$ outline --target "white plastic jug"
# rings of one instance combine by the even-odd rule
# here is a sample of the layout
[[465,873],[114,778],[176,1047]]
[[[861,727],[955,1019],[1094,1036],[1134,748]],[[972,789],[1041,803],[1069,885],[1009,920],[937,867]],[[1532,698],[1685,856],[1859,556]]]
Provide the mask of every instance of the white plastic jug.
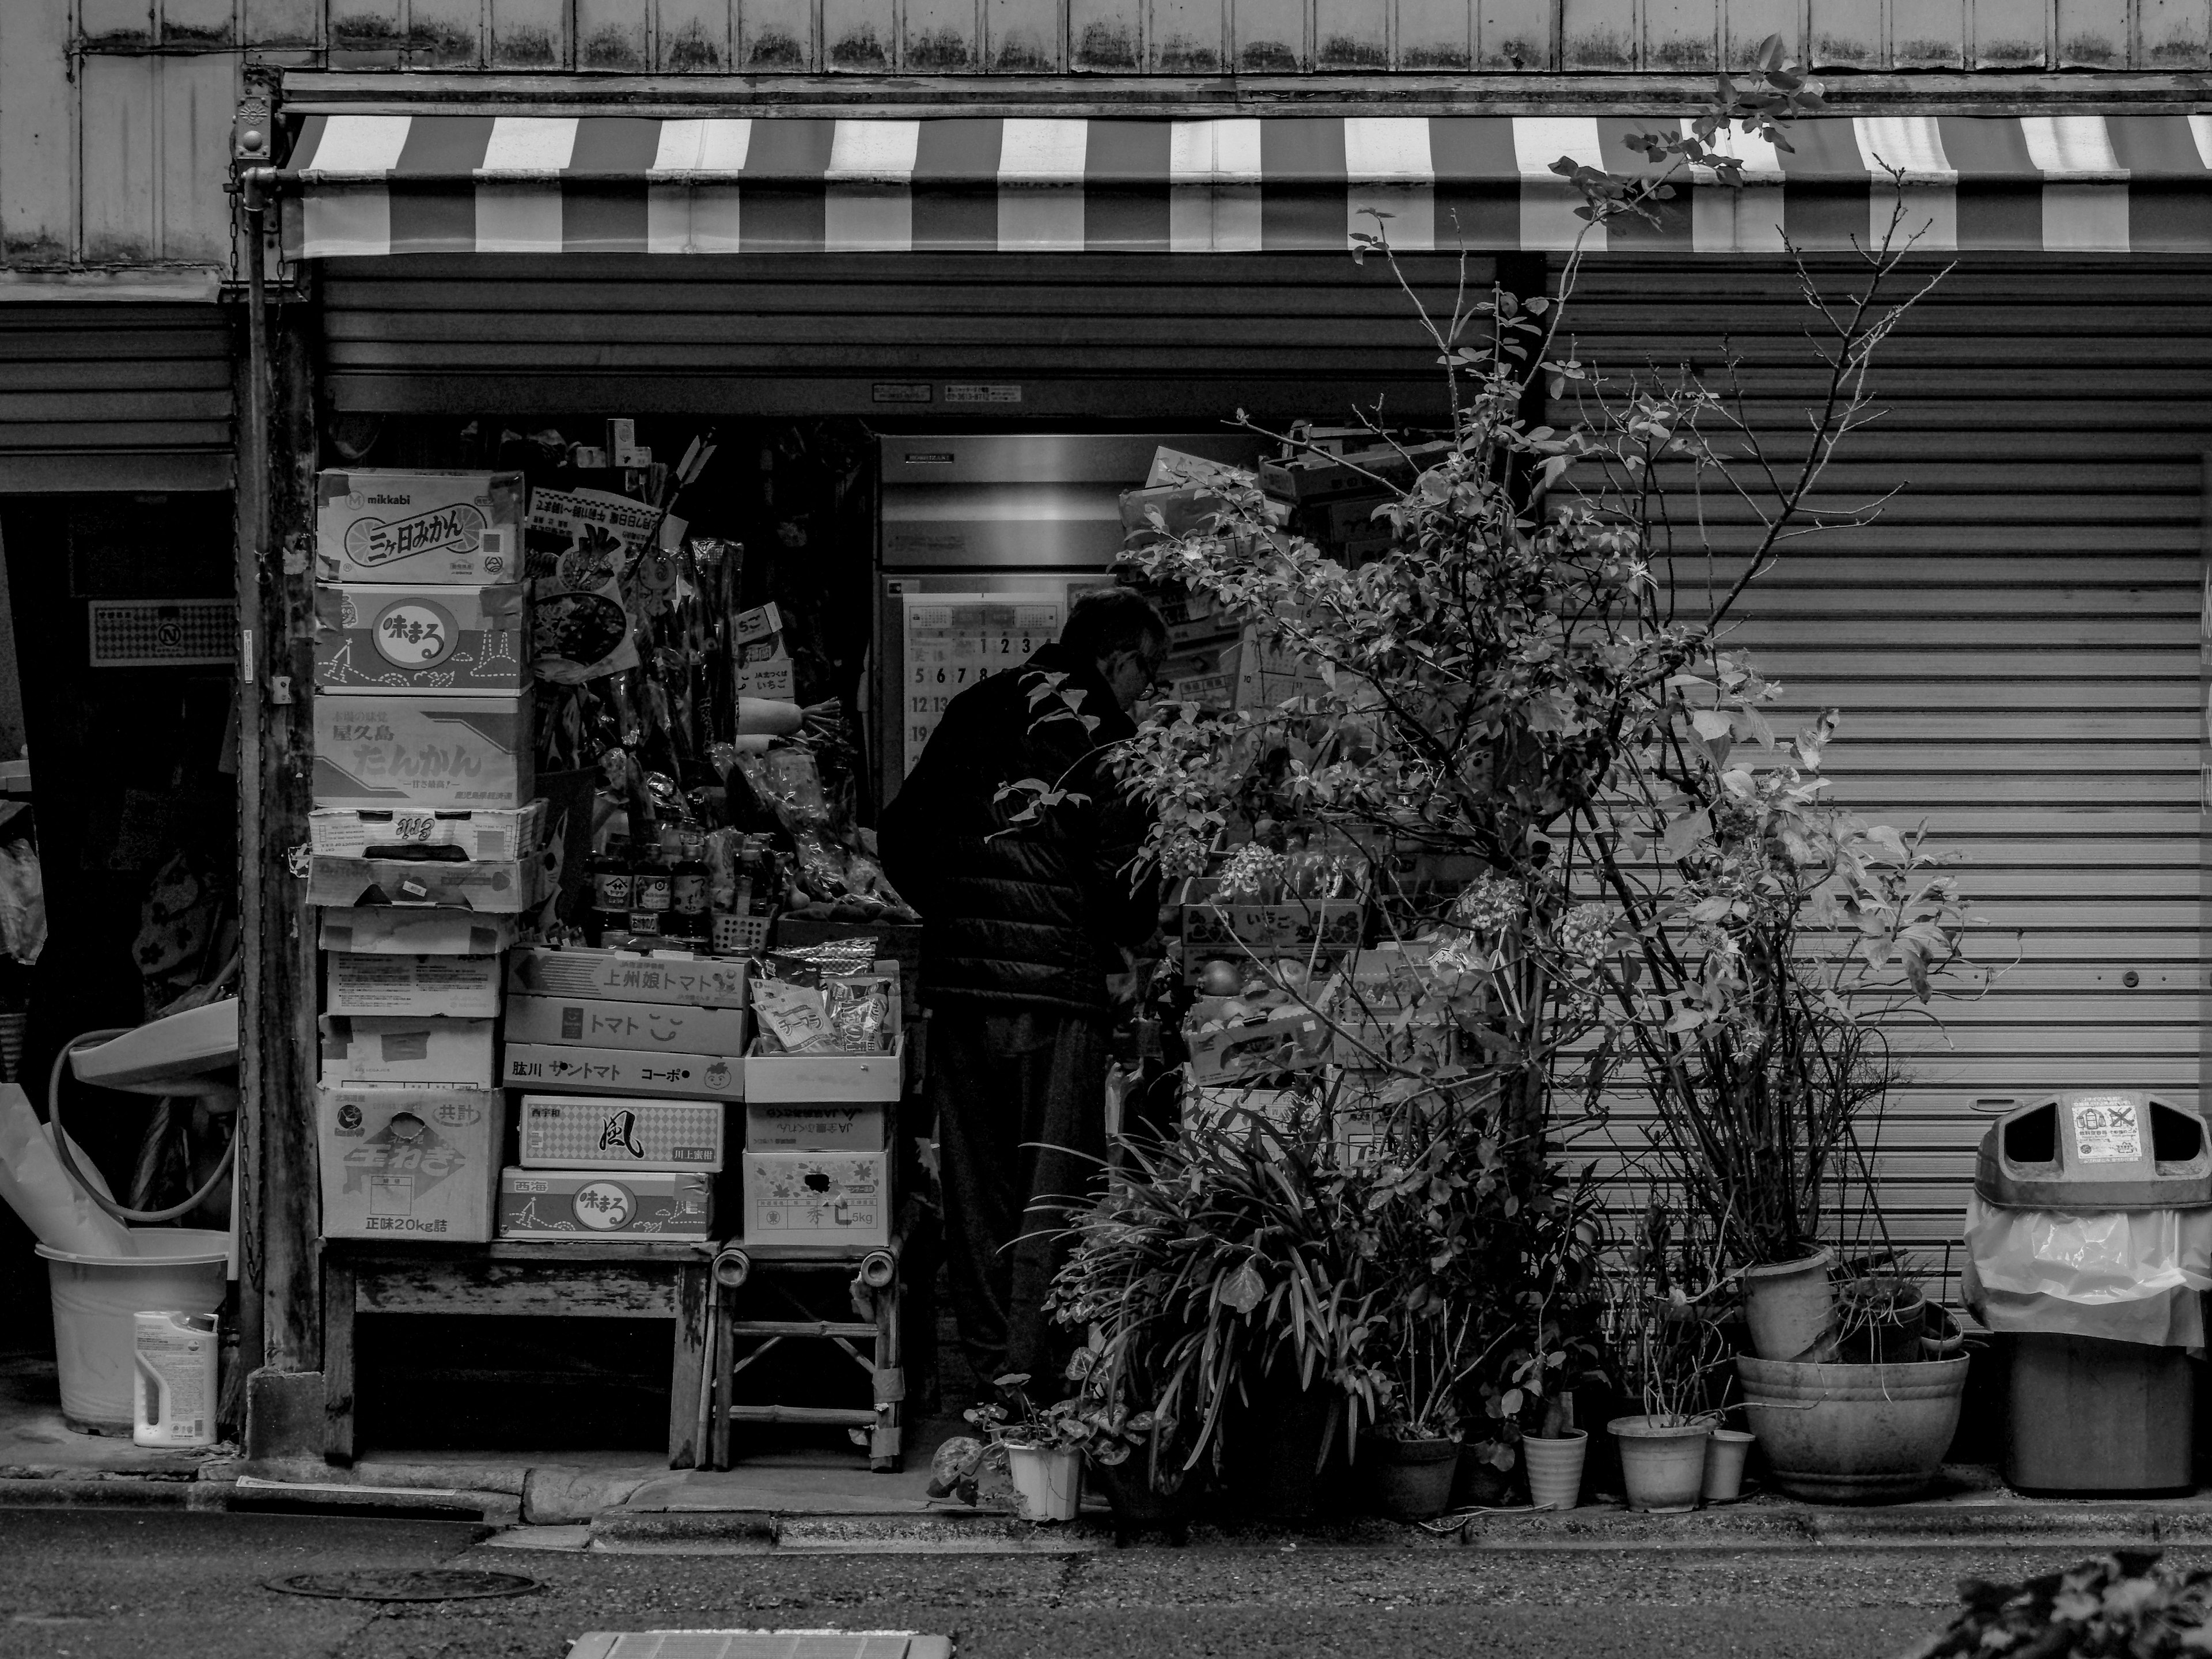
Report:
[[143,1309],[174,1309],[210,1315],[222,1306],[230,1240],[226,1231],[151,1228],[131,1230],[136,1253],[125,1258],[76,1254],[38,1245],[35,1252],[48,1261],[60,1393],[65,1424],[77,1432],[122,1436],[133,1427],[134,1314]]
[[134,1316],[135,1407],[133,1417],[133,1443],[145,1447],[198,1447],[215,1443],[217,1391],[218,1322],[216,1315],[173,1310],[137,1311]]

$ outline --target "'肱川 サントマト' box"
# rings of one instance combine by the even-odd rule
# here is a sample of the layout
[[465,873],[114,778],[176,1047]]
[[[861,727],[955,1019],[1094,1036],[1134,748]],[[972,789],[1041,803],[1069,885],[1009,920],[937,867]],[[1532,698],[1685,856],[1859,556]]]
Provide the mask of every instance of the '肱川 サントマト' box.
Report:
[[509,1040],[505,1046],[504,1083],[510,1087],[603,1094],[732,1100],[743,1098],[744,1070],[741,1057],[688,1053],[632,1051],[608,1048],[530,1043]]
[[627,1237],[706,1238],[710,1232],[713,1217],[711,1177],[697,1171],[527,1170],[511,1166],[501,1172],[499,1182],[497,1234],[501,1238],[585,1242]]
[[397,694],[315,696],[311,708],[314,741],[313,799],[316,806],[379,807],[411,804],[428,807],[521,809],[534,798],[534,759],[528,694]]
[[526,498],[524,477],[517,471],[329,470],[318,475],[317,577],[325,581],[410,582],[448,586],[470,586],[512,580],[521,574],[521,530]]
[[315,589],[315,684],[321,692],[348,696],[389,692],[516,692],[528,688],[532,676],[525,655],[528,613],[527,590],[520,583],[472,587],[377,584],[323,584]]

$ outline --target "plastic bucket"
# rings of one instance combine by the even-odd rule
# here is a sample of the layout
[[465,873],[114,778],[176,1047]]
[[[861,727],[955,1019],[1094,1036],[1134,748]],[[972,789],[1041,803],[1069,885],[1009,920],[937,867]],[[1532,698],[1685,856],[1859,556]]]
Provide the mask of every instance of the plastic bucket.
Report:
[[134,1407],[134,1316],[140,1311],[170,1310],[202,1314],[218,1314],[225,1295],[229,1234],[218,1230],[131,1229],[142,1255],[130,1258],[63,1253],[40,1243],[36,1253],[48,1261],[59,1387],[66,1425],[81,1433],[131,1435]]

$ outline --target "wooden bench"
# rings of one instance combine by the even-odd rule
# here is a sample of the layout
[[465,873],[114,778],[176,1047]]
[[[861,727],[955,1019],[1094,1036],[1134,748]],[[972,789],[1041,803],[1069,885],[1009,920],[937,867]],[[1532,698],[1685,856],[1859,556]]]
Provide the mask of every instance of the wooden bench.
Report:
[[708,1395],[703,1392],[713,1244],[690,1242],[407,1243],[332,1240],[322,1244],[326,1459],[349,1466],[356,1454],[356,1316],[360,1313],[672,1319],[673,1322],[668,1453],[670,1468],[691,1468],[700,1462]]

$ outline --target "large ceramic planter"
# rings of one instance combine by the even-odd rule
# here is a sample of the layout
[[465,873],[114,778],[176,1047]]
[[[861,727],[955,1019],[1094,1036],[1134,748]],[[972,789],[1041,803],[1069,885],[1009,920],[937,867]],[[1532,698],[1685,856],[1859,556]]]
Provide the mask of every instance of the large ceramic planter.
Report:
[[1712,1430],[1710,1422],[1680,1424],[1642,1415],[1614,1419],[1607,1426],[1620,1449],[1627,1506],[1632,1510],[1661,1513],[1682,1512],[1696,1509],[1704,1481],[1707,1443]]
[[1589,1443],[1587,1431],[1577,1430],[1555,1438],[1524,1437],[1521,1443],[1522,1460],[1530,1489],[1532,1504],[1538,1509],[1571,1510],[1577,1507]]
[[1407,1522],[1428,1520],[1449,1509],[1460,1457],[1460,1443],[1448,1438],[1394,1439],[1369,1436],[1361,1437],[1358,1463],[1359,1477],[1370,1504],[1386,1518]]
[[1749,1428],[1756,1435],[1775,1484],[1792,1496],[1818,1501],[1844,1503],[1890,1502],[1912,1496],[1932,1480],[1956,1429],[1969,1361],[1966,1358],[1877,1365],[1777,1362],[1744,1355],[1736,1361]]
[[1079,1505],[1082,1460],[1080,1451],[1073,1448],[1044,1448],[1008,1444],[1007,1450],[1009,1474],[1014,1491],[1017,1511],[1022,1518],[1036,1522],[1073,1521]]
[[1740,1274],[1747,1321],[1753,1352],[1762,1359],[1795,1361],[1808,1355],[1830,1338],[1832,1323],[1832,1294],[1828,1280],[1831,1255],[1824,1249],[1796,1261],[1747,1267]]

